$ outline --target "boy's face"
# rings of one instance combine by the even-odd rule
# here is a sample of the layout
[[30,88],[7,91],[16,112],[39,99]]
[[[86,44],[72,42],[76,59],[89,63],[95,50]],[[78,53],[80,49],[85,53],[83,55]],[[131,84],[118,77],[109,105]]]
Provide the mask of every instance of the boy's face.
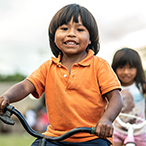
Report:
[[69,55],[73,55],[78,54],[84,52],[88,45],[91,44],[90,37],[88,30],[86,28],[82,23],[80,16],[79,17],[79,22],[77,23],[73,22],[73,17],[71,20],[68,24],[64,24],[57,29],[55,33],[55,41],[54,41],[57,47],[61,50],[63,54]]

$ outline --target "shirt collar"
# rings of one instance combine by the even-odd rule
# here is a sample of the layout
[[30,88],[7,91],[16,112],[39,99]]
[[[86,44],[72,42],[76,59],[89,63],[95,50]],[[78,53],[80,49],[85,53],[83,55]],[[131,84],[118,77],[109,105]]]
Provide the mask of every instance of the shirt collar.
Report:
[[[84,59],[78,63],[76,63],[82,66],[89,66],[91,63],[91,59],[94,55],[94,51],[90,49],[89,48],[88,53],[85,59]],[[60,63],[61,57],[61,53],[60,55],[59,53],[58,58],[51,57],[52,61],[56,64],[58,65],[62,63]]]

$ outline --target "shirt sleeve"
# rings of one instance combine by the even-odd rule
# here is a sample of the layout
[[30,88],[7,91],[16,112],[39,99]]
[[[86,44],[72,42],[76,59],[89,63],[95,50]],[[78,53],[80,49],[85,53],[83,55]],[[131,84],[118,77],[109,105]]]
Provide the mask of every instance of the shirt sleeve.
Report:
[[113,90],[117,89],[121,90],[121,86],[119,81],[116,75],[109,64],[106,62],[108,61],[102,60],[99,65],[98,69],[97,70],[97,78],[100,90],[102,94],[102,95],[107,93]]
[[48,61],[44,63],[29,76],[28,75],[27,80],[29,80],[34,85],[36,90],[31,94],[36,98],[40,98],[45,91],[45,87],[47,74],[49,69],[49,65],[51,61]]

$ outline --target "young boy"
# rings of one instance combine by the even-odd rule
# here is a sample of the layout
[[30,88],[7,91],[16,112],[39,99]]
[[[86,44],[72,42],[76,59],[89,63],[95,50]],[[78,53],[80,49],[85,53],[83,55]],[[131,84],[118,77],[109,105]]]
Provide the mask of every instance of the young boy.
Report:
[[[85,8],[76,4],[71,4],[64,7],[57,12],[50,23],[49,30],[49,37],[51,49],[56,58],[52,57],[52,59],[45,62],[25,80],[15,85],[0,97],[0,109],[2,110],[6,104],[7,104],[21,100],[31,93],[38,99],[45,91],[46,105],[50,124],[44,134],[51,136],[59,136],[72,129],[78,127],[96,127],[96,135],[91,135],[87,133],[79,133],[61,142],[47,142],[47,145],[51,146],[58,145],[91,145],[106,146],[110,145],[112,141],[113,127],[112,123],[122,108],[122,102],[120,92],[121,88],[118,79],[107,62],[101,58],[95,56],[99,50],[99,40],[97,24],[91,13]],[[32,144],[32,146],[39,145],[39,139]]]

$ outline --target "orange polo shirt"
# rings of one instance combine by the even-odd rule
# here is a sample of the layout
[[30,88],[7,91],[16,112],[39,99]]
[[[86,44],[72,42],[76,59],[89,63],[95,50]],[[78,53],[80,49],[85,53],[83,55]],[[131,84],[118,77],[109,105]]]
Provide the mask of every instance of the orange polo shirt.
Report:
[[[93,51],[89,49],[87,57],[83,60],[78,63],[75,63],[72,67],[71,74],[69,74],[67,68],[60,63],[61,55],[57,58],[53,58],[49,60],[44,63],[26,79],[30,80],[34,84],[36,91],[32,94],[37,98],[41,97],[41,96],[45,91],[46,104],[49,120],[50,125],[49,125],[45,134],[49,136],[53,136],[54,137],[59,136],[74,128],[79,127],[95,127],[97,123],[101,117],[105,109],[107,103],[106,99],[102,97],[102,95],[112,90],[121,88],[118,80],[116,76],[108,63],[103,59],[99,57],[95,56]],[[86,133],[78,133],[64,141],[71,142],[81,142],[91,140],[97,138],[97,136]],[[110,142],[113,138],[109,138]]]

